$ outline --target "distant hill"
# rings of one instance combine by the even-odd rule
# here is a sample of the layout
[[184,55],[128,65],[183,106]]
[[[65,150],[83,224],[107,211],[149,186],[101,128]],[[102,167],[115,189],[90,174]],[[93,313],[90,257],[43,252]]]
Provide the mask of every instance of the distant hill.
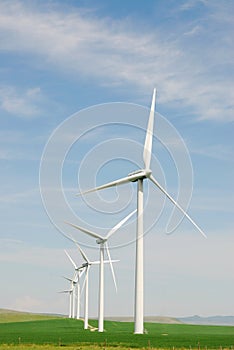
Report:
[[0,323],[17,322],[22,322],[39,320],[52,319],[60,317],[62,317],[61,315],[43,314],[35,314],[27,312],[23,312],[19,311],[4,309],[0,309]]
[[[179,324],[184,323],[178,319],[172,317],[154,316],[145,316],[144,318],[144,322],[155,323],[175,324]],[[106,320],[122,322],[133,322],[135,318],[131,317],[126,317],[122,316],[124,317],[105,317]]]
[[221,325],[228,326],[226,325],[233,326],[234,326],[234,316],[220,316],[202,317],[195,315],[195,316],[179,318],[180,321],[187,324],[207,325]]
[[[234,316],[220,316],[202,317],[195,315],[190,317],[175,318],[171,317],[155,316],[145,316],[143,321],[150,323],[180,324],[209,325],[234,326]],[[17,311],[13,310],[5,309],[0,309],[0,323],[17,322],[23,322],[41,320],[61,318],[66,316],[59,314],[38,314],[34,313]],[[134,321],[133,317],[128,317],[122,316],[124,317],[105,317],[106,320],[114,321],[119,322],[132,322]]]
[[[177,324],[184,324],[205,325],[217,325],[230,326],[234,326],[234,316],[220,316],[202,317],[195,315],[196,316],[177,318],[170,317],[156,316],[145,316],[144,319],[145,322],[154,323]],[[105,320],[124,322],[132,322],[134,321],[133,317],[106,317]]]

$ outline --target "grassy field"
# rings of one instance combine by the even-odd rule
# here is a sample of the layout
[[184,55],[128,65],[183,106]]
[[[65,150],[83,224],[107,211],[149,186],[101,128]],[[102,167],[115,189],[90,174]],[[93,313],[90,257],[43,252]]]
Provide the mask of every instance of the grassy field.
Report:
[[[167,324],[145,323],[147,334],[141,335],[133,335],[133,323],[105,321],[105,333],[93,332],[89,330],[83,330],[83,322],[77,320],[61,318],[56,319],[51,319],[23,322],[9,322],[0,324],[0,344],[13,344],[17,345],[17,349],[23,348],[23,344],[48,344],[60,346],[76,345],[75,349],[82,349],[81,345],[92,345],[89,349],[95,349],[95,344],[105,348],[121,346],[127,348],[149,348],[153,347],[162,348],[197,348],[209,349],[222,347],[231,349],[234,344],[234,327],[228,326],[201,326],[178,324]],[[97,321],[89,321],[93,326],[97,326]],[[7,349],[6,345],[0,348]]]

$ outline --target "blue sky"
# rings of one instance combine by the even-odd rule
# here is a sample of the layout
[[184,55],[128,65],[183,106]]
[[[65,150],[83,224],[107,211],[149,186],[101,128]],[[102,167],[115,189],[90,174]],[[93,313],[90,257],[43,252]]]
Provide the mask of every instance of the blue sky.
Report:
[[[1,223],[0,240],[1,278],[0,307],[40,312],[67,312],[67,299],[56,292],[67,287],[61,275],[72,275],[73,271],[63,251],[67,248],[78,262],[82,262],[74,247],[62,236],[49,219],[41,201],[39,182],[39,168],[44,147],[53,131],[72,115],[78,122],[78,130],[69,130],[68,141],[89,127],[87,135],[72,147],[64,163],[63,184],[67,200],[77,216],[77,221],[104,233],[135,206],[135,189],[126,187],[120,191],[120,199],[126,204],[125,211],[112,215],[99,212],[119,203],[114,192],[103,193],[102,202],[93,196],[91,208],[82,200],[74,196],[78,190],[77,175],[81,167],[81,181],[84,187],[97,175],[97,183],[114,180],[141,166],[141,145],[144,140],[143,128],[147,126],[147,109],[150,104],[153,87],[157,87],[157,117],[155,122],[154,159],[153,167],[162,181],[166,181],[168,191],[177,197],[178,175],[183,180],[182,193],[191,190],[190,178],[182,171],[184,158],[179,166],[174,164],[159,137],[163,138],[180,163],[178,139],[173,139],[163,126],[163,120],[168,121],[171,130],[176,130],[186,145],[193,170],[193,193],[189,209],[191,215],[207,234],[208,239],[204,240],[186,220],[170,235],[165,234],[172,207],[167,201],[161,215],[160,211],[164,198],[150,185],[146,185],[148,193],[146,227],[157,217],[156,221],[145,237],[145,314],[181,316],[195,314],[205,315],[234,314],[233,225],[233,59],[233,2],[212,0],[164,1],[126,1],[122,4],[116,1],[89,1],[0,1],[0,75],[0,142],[1,184],[0,201]],[[116,296],[108,268],[106,270],[106,315],[133,315],[134,265],[134,244],[122,244],[121,236],[115,236],[112,243],[123,246],[113,250],[113,256],[121,260],[116,269],[119,291]],[[91,272],[91,303],[90,312],[94,317],[97,313],[97,270]],[[76,238],[85,246],[90,257],[95,260],[99,254],[90,241],[76,232]],[[124,125],[117,111],[131,111],[133,104],[137,105],[133,115],[127,115],[126,120],[131,126]],[[130,240],[134,238],[134,223],[122,230]],[[100,169],[98,164],[116,155],[118,160],[109,162]],[[111,124],[90,130],[100,120]],[[66,212],[56,211],[62,220],[67,220]],[[74,114],[95,104],[99,107]],[[61,148],[66,139],[65,133],[61,141]],[[122,137],[121,144],[114,143]],[[54,202],[55,209],[61,204]],[[106,104],[119,101],[121,104]],[[90,176],[84,175],[87,168]],[[53,160],[49,171],[53,170]]]

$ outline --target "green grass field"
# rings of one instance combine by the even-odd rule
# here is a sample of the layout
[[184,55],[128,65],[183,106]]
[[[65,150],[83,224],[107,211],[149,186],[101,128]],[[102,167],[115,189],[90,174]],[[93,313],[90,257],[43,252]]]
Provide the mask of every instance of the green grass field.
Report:
[[[128,348],[150,348],[148,346],[160,348],[194,348],[198,349],[199,346],[204,349],[221,348],[232,348],[234,345],[234,327],[216,326],[201,326],[178,324],[166,324],[146,323],[145,326],[148,334],[138,335],[133,335],[133,323],[127,322],[121,322],[105,321],[105,333],[93,332],[89,330],[83,330],[83,322],[77,320],[61,318],[49,319],[32,321],[16,322],[0,323],[0,344],[13,344],[17,345],[28,344],[47,344],[64,346],[73,345],[88,345],[93,344],[91,350],[96,345],[120,346]],[[90,321],[91,326],[97,326],[97,321]]]

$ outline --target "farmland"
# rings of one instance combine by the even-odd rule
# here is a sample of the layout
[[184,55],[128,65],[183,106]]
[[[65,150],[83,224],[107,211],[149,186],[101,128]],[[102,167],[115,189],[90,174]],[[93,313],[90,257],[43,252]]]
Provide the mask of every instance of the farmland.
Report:
[[[179,324],[167,324],[145,323],[146,334],[142,335],[133,335],[134,324],[130,322],[123,322],[105,321],[105,333],[99,333],[95,331],[83,330],[83,322],[78,320],[63,318],[49,318],[31,321],[0,323],[0,344],[6,344],[1,346],[1,349],[9,349],[9,345],[17,345],[18,349],[27,344],[44,345],[43,350],[45,345],[64,346],[79,345],[81,350],[83,346],[91,345],[90,349],[95,349],[95,346],[104,346],[110,349],[109,346],[125,348],[149,348],[153,347],[162,348],[204,348],[232,348],[234,345],[234,327],[228,326],[203,326]],[[96,328],[97,322],[91,319],[90,324]]]

